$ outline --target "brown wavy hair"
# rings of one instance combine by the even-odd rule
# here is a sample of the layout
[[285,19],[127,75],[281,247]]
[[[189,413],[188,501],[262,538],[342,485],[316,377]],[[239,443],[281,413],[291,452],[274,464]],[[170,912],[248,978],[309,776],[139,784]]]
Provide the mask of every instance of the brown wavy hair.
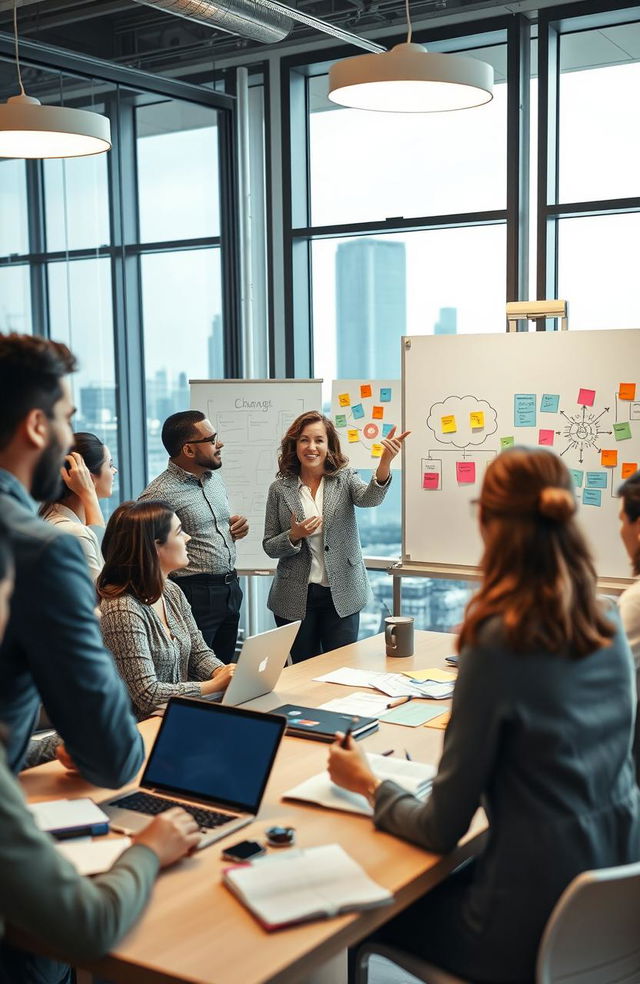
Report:
[[278,469],[277,478],[294,477],[300,475],[300,464],[296,452],[296,445],[305,427],[310,424],[317,423],[323,423],[327,436],[327,456],[325,460],[324,470],[325,474],[334,474],[348,464],[348,458],[342,453],[338,434],[332,421],[318,411],[307,411],[296,418],[290,426],[282,440],[278,460]]
[[[625,514],[632,523],[640,519],[640,470],[633,473],[618,489],[618,494],[622,499],[622,507]],[[633,571],[634,575],[640,575],[640,543],[632,559]]]
[[605,616],[596,595],[596,573],[587,541],[575,518],[576,504],[571,478],[565,465],[557,455],[544,449],[515,448],[501,453],[487,468],[479,500],[480,520],[484,541],[482,586],[468,603],[457,649],[476,643],[482,624],[492,616],[500,615],[508,644],[516,651],[527,652],[541,650],[579,659],[608,644],[616,630]]
[[120,505],[111,516],[105,531],[102,547],[105,563],[97,581],[97,593],[100,598],[108,599],[130,594],[145,604],[152,604],[161,597],[164,582],[155,542],[165,543],[169,535],[174,512],[166,503],[159,501],[129,502]]

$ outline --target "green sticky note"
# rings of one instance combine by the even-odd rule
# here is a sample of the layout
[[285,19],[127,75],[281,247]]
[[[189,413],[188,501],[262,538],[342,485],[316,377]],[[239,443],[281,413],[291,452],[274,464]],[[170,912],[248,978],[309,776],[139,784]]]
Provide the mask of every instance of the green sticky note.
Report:
[[428,721],[450,709],[449,706],[440,706],[426,705],[421,701],[410,701],[391,710],[387,713],[381,715],[380,719],[386,723],[390,723],[412,727],[417,727],[423,725]]
[[617,441],[631,439],[632,436],[629,422],[621,422],[619,423],[614,423],[613,426],[614,435]]
[[343,428],[347,426],[347,420],[346,415],[338,414],[335,418],[335,425],[339,428]]
[[500,437],[500,446],[501,450],[503,450],[514,446],[515,442],[513,436],[509,436],[505,437]]

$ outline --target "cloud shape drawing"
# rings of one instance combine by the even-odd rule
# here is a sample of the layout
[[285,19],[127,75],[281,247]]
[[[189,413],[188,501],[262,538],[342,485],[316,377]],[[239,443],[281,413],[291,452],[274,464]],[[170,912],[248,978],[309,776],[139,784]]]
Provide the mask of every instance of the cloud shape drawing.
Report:
[[[467,395],[463,397],[449,396],[443,401],[432,406],[427,419],[427,426],[433,433],[437,441],[441,444],[449,444],[456,448],[462,449],[470,446],[478,446],[484,443],[487,438],[497,431],[497,415],[495,409],[486,401],[471,395]],[[484,412],[484,428],[472,430],[469,414],[474,411]],[[441,417],[454,415],[456,422],[456,433],[443,433]]]

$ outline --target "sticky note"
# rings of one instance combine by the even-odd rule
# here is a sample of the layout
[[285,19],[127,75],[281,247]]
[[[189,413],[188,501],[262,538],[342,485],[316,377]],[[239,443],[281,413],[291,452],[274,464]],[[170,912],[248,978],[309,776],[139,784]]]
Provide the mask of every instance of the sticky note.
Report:
[[608,473],[604,472],[589,472],[588,470],[586,477],[586,488],[593,488],[606,489],[608,485]]
[[372,411],[372,419],[383,419],[384,415],[384,409],[382,406],[374,405]]
[[354,419],[360,419],[364,417],[365,413],[362,404],[359,403],[352,406],[352,412]]
[[632,475],[638,470],[638,466],[637,462],[623,462],[621,469],[621,476],[624,480]]
[[603,449],[601,453],[601,463],[603,467],[613,467],[617,466],[618,460],[618,451],[610,449]]
[[384,438],[388,436],[393,429],[395,425],[391,424],[383,424],[382,427],[382,437]]
[[620,383],[618,395],[621,400],[628,400],[632,401],[635,400],[636,394],[636,383]]
[[455,415],[446,415],[441,417],[441,427],[443,433],[457,433],[457,427]]
[[485,425],[484,416],[484,412],[480,411],[471,411],[470,414],[470,425],[472,429],[483,429]]
[[381,387],[380,390],[380,402],[390,402],[392,397],[392,392],[391,388],[387,387]]
[[514,446],[515,442],[513,436],[506,436],[500,438],[500,447],[502,451],[506,449]]
[[580,388],[577,400],[577,404],[585,406],[592,407],[595,400],[596,391],[585,388]]
[[347,419],[345,415],[341,414],[337,414],[335,418],[335,425],[339,428],[343,428],[347,426]]
[[360,438],[360,430],[351,428],[347,430],[348,443],[355,443],[359,442]]
[[536,422],[536,394],[514,394],[514,427],[524,427],[535,426]]
[[538,444],[544,446],[553,446],[554,442],[554,431],[551,429],[540,429],[538,437]]
[[364,399],[365,398],[370,398],[372,395],[372,386],[369,384],[362,384],[360,387],[360,397]]
[[382,445],[378,443],[373,443],[371,450],[371,456],[374,458],[380,458],[382,455],[384,449]]
[[584,473],[582,470],[574,469],[569,469],[573,483],[575,488],[582,488],[583,484],[584,477]]
[[588,505],[600,507],[601,505],[601,501],[602,493],[600,489],[583,489],[582,500],[583,505]]
[[341,407],[346,407],[351,405],[350,395],[348,393],[338,394],[338,402]]
[[628,439],[631,439],[632,436],[629,422],[625,421],[626,422],[613,423],[613,429],[614,435],[617,441]]
[[456,464],[456,476],[458,484],[470,484],[475,483],[476,477],[476,466],[474,461],[458,461]]
[[445,730],[448,724],[450,717],[450,711],[448,710],[443,713],[438,714],[438,716],[431,719],[425,726],[426,727],[442,730]]
[[435,472],[425,472],[423,475],[423,481],[422,485],[423,489],[430,490],[437,490],[439,485],[439,474]]
[[559,407],[559,395],[555,394],[543,394],[541,398],[540,407],[540,412],[557,412]]

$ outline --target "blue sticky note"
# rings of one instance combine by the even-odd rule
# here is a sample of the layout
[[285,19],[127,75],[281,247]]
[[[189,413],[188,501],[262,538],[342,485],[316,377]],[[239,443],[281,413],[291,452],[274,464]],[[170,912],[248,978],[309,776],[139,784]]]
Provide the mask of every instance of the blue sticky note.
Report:
[[391,388],[383,387],[385,388],[380,388],[380,402],[390,402],[392,398],[392,392]]
[[356,404],[351,407],[353,416],[356,419],[360,419],[364,417],[365,413],[362,404]]
[[590,472],[588,471],[586,475],[586,488],[591,489],[606,489],[608,486],[608,473],[603,471],[597,472]]
[[540,412],[558,412],[560,395],[554,394],[543,394],[541,398],[540,407]]
[[536,394],[514,394],[514,427],[532,427],[536,425]]
[[600,489],[584,488],[582,496],[582,501],[583,505],[588,505],[600,507],[601,505],[601,499],[602,493]]
[[573,469],[569,469],[572,479],[575,488],[582,488],[583,484],[584,472],[581,470]]
[[382,437],[384,438],[388,436],[391,431],[395,426],[394,424],[383,424],[382,429]]

